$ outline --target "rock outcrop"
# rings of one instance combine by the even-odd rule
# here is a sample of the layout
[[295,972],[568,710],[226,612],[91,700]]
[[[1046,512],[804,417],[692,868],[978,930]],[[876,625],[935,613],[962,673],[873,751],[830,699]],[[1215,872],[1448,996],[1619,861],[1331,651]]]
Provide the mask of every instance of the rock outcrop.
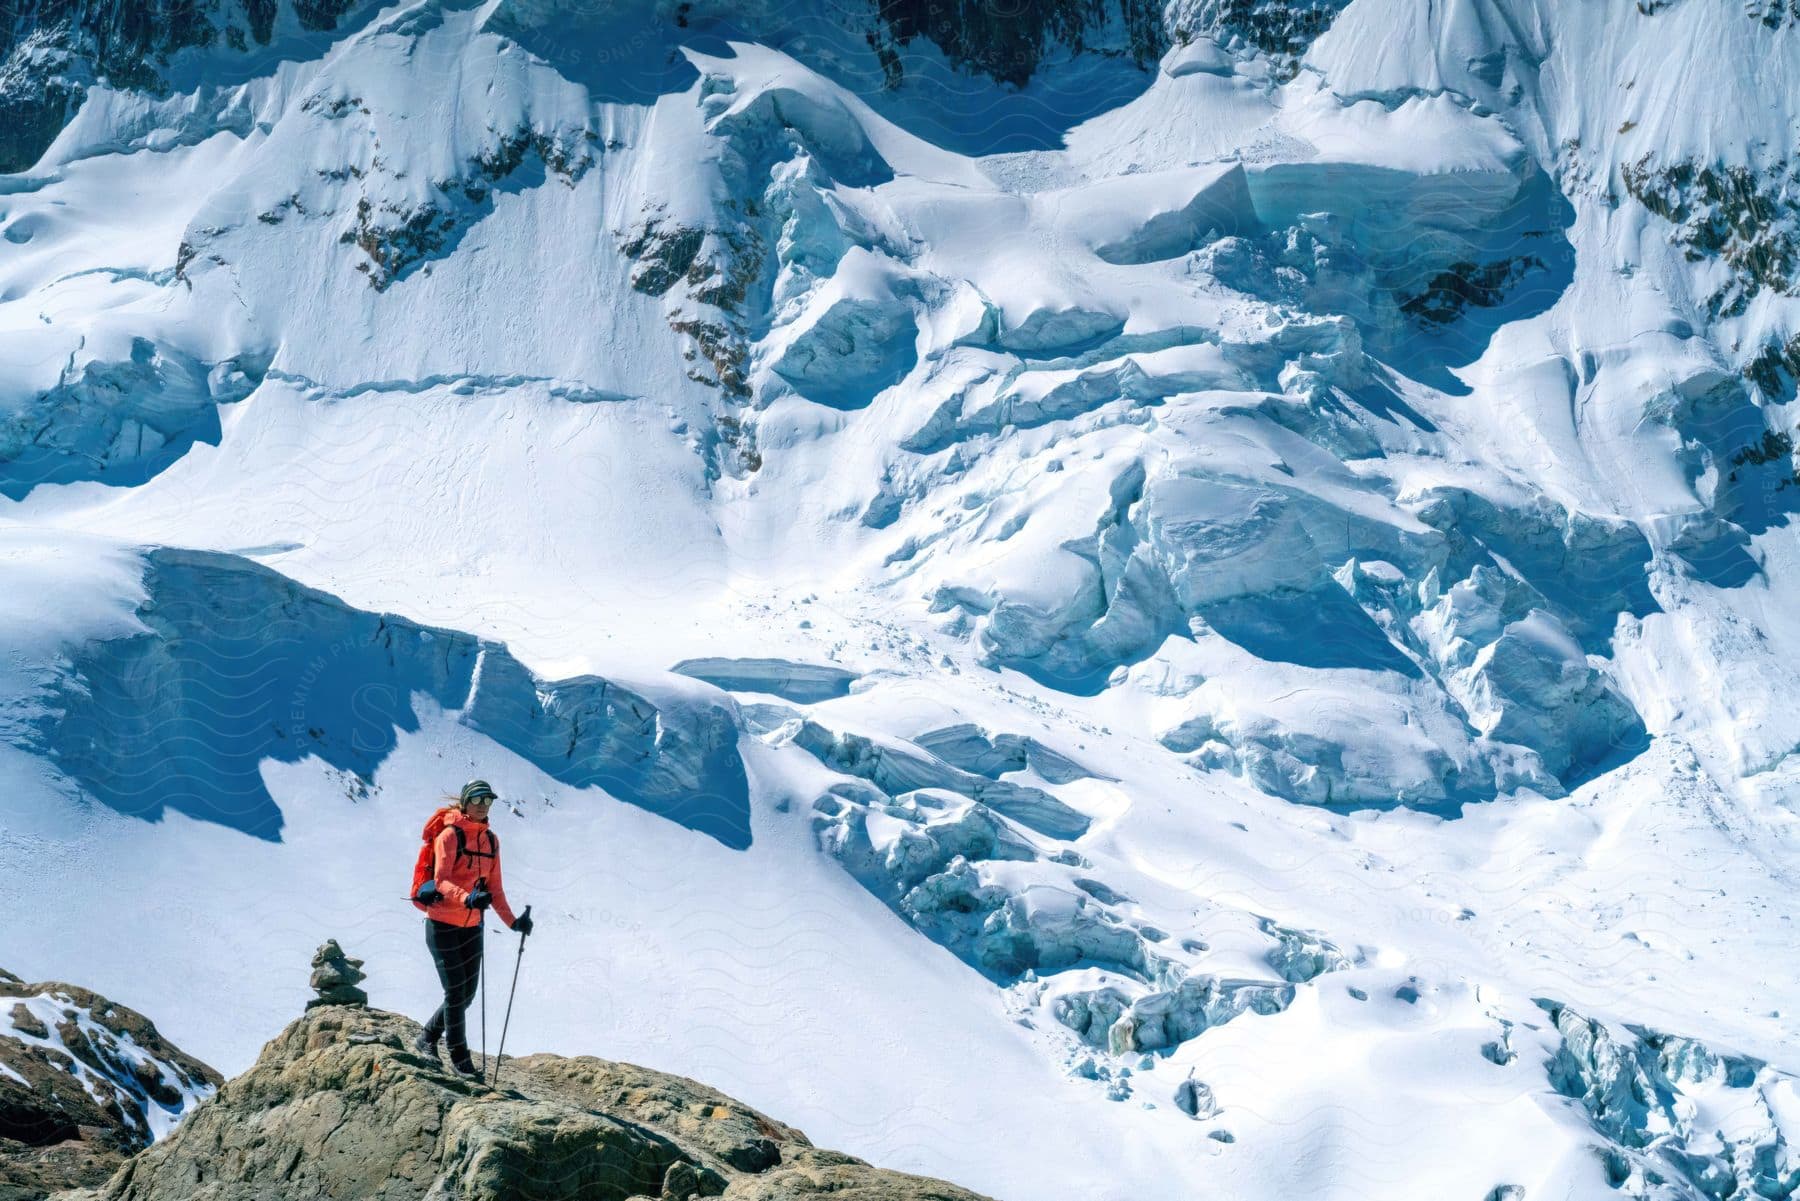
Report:
[[164,73],[171,60],[186,51],[209,48],[239,51],[267,47],[275,37],[329,33],[354,5],[352,0],[52,0],[9,6],[0,27],[0,171],[11,172],[30,168],[95,87],[134,89],[158,95],[169,87]]
[[722,1196],[737,1201],[761,1201],[828,1193],[845,1201],[981,1201],[977,1194],[942,1182],[875,1168],[853,1157],[817,1148],[801,1133],[692,1080],[602,1059],[538,1054],[506,1062],[503,1088],[488,1090],[411,1051],[418,1024],[397,1014],[356,1006],[323,1006],[309,1011],[269,1043],[251,1070],[232,1080],[168,1137],[126,1163],[102,1186],[57,1194],[55,1201],[279,1201],[325,1197],[477,1201],[622,1201]]
[[52,1189],[101,1183],[132,1153],[144,1147],[223,1082],[217,1072],[168,1043],[146,1017],[89,990],[60,982],[28,983],[0,969],[0,1201],[35,1201]]

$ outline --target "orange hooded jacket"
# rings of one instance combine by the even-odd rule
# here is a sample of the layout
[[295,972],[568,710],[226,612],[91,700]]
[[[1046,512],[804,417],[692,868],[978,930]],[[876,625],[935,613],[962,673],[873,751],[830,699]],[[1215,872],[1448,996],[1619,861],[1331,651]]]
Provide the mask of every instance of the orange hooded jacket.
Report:
[[[466,907],[465,901],[478,880],[484,879],[493,899],[492,907],[509,929],[514,925],[515,917],[504,893],[497,839],[485,821],[478,821],[452,807],[439,810],[428,825],[440,826],[433,840],[433,877],[441,898],[424,911],[430,919],[452,926],[473,927],[481,922],[481,911]],[[459,828],[462,834],[461,855],[457,836]]]

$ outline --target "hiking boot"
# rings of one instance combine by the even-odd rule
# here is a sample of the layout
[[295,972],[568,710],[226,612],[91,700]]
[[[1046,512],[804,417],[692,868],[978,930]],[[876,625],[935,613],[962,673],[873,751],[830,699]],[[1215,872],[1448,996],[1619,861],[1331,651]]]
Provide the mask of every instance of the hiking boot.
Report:
[[437,1045],[438,1038],[432,1036],[429,1030],[422,1029],[420,1033],[412,1042],[412,1048],[418,1054],[426,1058],[434,1059],[438,1057]]
[[450,1063],[453,1070],[458,1074],[465,1077],[477,1079],[482,1076],[482,1072],[475,1067],[466,1049],[452,1049],[450,1055]]

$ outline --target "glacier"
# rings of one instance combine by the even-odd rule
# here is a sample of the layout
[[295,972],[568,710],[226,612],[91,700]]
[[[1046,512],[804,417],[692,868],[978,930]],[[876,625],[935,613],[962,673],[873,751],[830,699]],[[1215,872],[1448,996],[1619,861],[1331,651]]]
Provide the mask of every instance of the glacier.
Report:
[[1533,0],[1052,0],[1019,6],[524,0],[45,0],[0,34],[0,870],[9,969],[92,983],[232,1075],[305,992],[283,969],[330,935],[359,948],[377,1004],[418,1011],[435,987],[396,882],[423,813],[470,774],[501,787],[510,891],[545,914],[515,1029],[524,1051],[580,1046],[703,1078],[851,1153],[1002,1196],[1785,1198],[1800,1189],[1792,955],[1800,772],[1796,407],[1800,314],[1793,134],[1800,104],[1800,21],[1779,4],[1676,0],[1584,7]]

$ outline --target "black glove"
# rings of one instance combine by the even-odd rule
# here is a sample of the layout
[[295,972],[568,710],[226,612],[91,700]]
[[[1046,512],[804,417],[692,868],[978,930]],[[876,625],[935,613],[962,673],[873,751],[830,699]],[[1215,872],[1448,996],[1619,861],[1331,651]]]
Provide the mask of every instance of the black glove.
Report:
[[441,898],[435,880],[428,879],[421,883],[413,899],[426,905],[435,905]]
[[528,906],[525,912],[518,915],[515,920],[512,929],[527,937],[533,932],[534,924],[530,914]]
[[485,883],[478,883],[465,899],[465,906],[470,909],[484,910],[492,904],[492,895],[488,890]]

